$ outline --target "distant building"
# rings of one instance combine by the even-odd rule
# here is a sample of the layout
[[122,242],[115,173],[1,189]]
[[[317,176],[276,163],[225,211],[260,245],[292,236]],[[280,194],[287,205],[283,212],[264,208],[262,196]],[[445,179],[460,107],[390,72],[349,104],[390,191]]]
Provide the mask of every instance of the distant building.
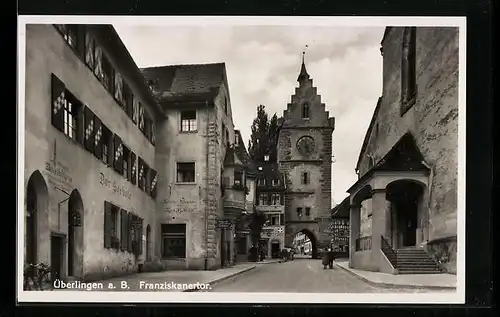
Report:
[[297,80],[299,85],[283,113],[278,140],[278,162],[280,172],[285,175],[286,185],[285,197],[286,233],[285,244],[291,245],[294,237],[299,231],[307,234],[311,241],[314,257],[320,247],[326,247],[330,242],[328,230],[331,206],[332,135],[335,121],[329,114],[321,100],[306,69],[304,61],[302,61],[300,73]]
[[261,232],[261,238],[259,243],[262,249],[264,249],[268,257],[279,258],[279,252],[285,247],[285,208],[284,197],[285,188],[284,175],[279,170],[277,163],[268,162],[267,157],[260,162],[255,162],[257,169],[257,173],[256,210],[265,214],[266,220]]
[[331,245],[332,249],[336,252],[339,257],[349,257],[349,225],[350,203],[349,197],[347,197],[339,204],[335,206],[332,210],[330,231],[331,237]]
[[[350,265],[355,268],[392,273],[417,272],[435,272],[436,268],[423,259],[427,257],[435,260],[441,269],[456,273],[457,203],[458,93],[459,48],[458,28],[448,27],[387,27],[382,41],[383,67],[383,91],[375,110],[361,149],[357,166],[359,180],[349,189],[351,210],[350,215]],[[400,256],[406,256],[405,263],[398,260]],[[364,230],[360,230],[361,223],[365,223]]]

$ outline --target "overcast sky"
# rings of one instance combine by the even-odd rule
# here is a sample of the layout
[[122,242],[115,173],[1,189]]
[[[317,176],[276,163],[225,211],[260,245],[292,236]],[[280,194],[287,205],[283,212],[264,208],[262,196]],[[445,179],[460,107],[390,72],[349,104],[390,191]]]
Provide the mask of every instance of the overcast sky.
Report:
[[336,128],[333,134],[333,153],[335,157],[333,168],[333,201],[339,204],[347,195],[346,190],[358,179],[354,171],[361,146],[378,98],[381,94],[382,62],[380,43],[384,31],[384,27],[358,28],[349,27],[239,26],[184,26],[180,27],[162,26],[132,26],[114,25],[117,31],[139,67],[179,64],[189,64],[225,62],[226,66],[235,127],[240,130],[247,145],[253,119],[258,105],[263,104],[271,116],[275,113],[281,116],[297,85],[296,81],[300,68],[302,52],[307,44],[306,63],[307,69],[330,115],[336,117]]

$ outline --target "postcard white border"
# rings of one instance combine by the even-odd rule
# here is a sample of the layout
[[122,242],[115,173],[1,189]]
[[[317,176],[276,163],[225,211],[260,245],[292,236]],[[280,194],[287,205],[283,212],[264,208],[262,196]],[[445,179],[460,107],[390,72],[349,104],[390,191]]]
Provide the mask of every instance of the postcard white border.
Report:
[[[17,224],[18,266],[17,286],[18,302],[59,302],[74,303],[97,302],[156,303],[340,303],[377,303],[448,304],[465,303],[465,180],[466,76],[466,17],[280,17],[232,16],[227,17],[205,16],[165,16],[159,17],[133,16],[33,16],[18,16],[18,148],[17,153],[18,171]],[[24,241],[24,210],[25,124],[25,25],[30,23],[47,24],[60,23],[164,26],[237,25],[243,26],[256,25],[283,25],[346,27],[417,26],[444,26],[459,27],[459,86],[458,171],[457,250],[457,287],[455,292],[406,293],[365,293],[361,294],[337,293],[253,293],[157,292],[106,292],[105,296],[100,292],[90,291],[62,292],[40,291],[23,291],[22,286],[22,267],[19,263],[24,263],[23,244],[18,242]]]

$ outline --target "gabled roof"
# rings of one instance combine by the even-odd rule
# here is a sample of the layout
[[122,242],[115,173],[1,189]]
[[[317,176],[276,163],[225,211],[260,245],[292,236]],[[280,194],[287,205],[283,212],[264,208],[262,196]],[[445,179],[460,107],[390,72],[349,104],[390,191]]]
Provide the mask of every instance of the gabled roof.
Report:
[[222,85],[227,84],[225,63],[213,63],[209,64],[198,64],[176,65],[142,68],[144,69],[140,69],[160,100],[169,99],[174,99],[182,97],[197,95],[211,96],[215,97]]
[[238,156],[243,163],[247,169],[247,172],[249,176],[256,176],[257,172],[257,168],[254,163],[251,159],[249,154],[246,148],[240,132],[239,130],[235,130],[235,134],[238,134],[238,139],[237,137],[238,142],[239,143],[235,144],[235,148],[238,154]]
[[350,214],[350,198],[348,195],[341,203],[336,205],[332,210],[331,215],[332,213],[332,218],[349,218]]
[[231,166],[238,165],[242,166],[244,165],[238,154],[239,154],[235,147],[233,146],[229,146],[226,151],[225,157],[224,160],[224,166]]
[[368,144],[371,134],[372,129],[378,115],[379,110],[381,106],[382,97],[378,97],[378,101],[373,114],[371,120],[364,138],[363,143],[361,149],[359,153],[358,160],[356,164],[355,170],[358,170],[361,163],[362,158]]
[[407,131],[398,141],[384,157],[379,161],[347,190],[348,193],[357,185],[369,177],[373,172],[380,171],[422,171],[429,172],[429,168],[416,144],[415,140],[411,133]]

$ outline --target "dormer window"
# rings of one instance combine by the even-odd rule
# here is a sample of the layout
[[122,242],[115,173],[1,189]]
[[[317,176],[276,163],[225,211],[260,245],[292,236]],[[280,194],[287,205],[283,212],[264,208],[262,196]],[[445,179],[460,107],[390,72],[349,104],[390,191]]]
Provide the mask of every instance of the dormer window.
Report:
[[302,118],[304,119],[308,119],[309,117],[309,105],[308,103],[304,103],[302,106]]

